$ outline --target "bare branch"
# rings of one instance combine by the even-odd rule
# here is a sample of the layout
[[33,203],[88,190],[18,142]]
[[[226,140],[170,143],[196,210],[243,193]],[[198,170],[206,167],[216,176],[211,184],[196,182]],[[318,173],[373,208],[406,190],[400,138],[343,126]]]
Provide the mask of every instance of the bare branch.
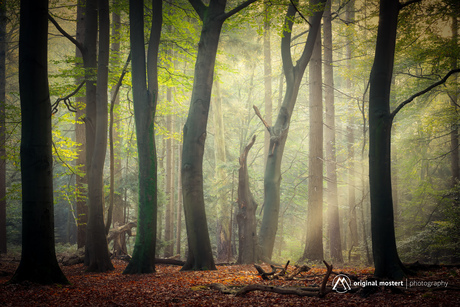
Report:
[[311,26],[310,22],[307,20],[297,7],[293,0],[290,0],[291,4],[299,14],[302,19],[310,26]]
[[263,118],[258,108],[254,105],[253,104],[253,109],[254,109],[256,114],[260,119],[270,134],[270,126]]
[[235,8],[228,12],[224,15],[224,19],[226,19],[232,16],[248,6],[258,0],[247,0],[239,5]]
[[84,54],[84,50],[83,45],[74,38],[64,30],[50,14],[48,14],[48,18],[51,22],[61,34],[67,38],[74,44],[75,44],[82,54]]
[[436,87],[445,83],[447,80],[452,74],[460,72],[460,68],[458,68],[450,71],[439,81],[433,84],[421,91],[413,95],[406,100],[399,104],[397,108],[391,113],[391,118],[393,119],[396,115],[403,107],[411,102],[416,98],[430,91]]
[[73,92],[66,96],[62,98],[58,98],[55,103],[53,103],[51,107],[52,111],[52,115],[53,114],[57,113],[59,104],[61,101],[65,101],[64,102],[67,107],[69,111],[73,112],[77,112],[77,111],[74,106],[70,103],[70,98],[76,94],[77,94],[80,89],[82,88],[86,81],[87,80],[83,80],[80,84]]

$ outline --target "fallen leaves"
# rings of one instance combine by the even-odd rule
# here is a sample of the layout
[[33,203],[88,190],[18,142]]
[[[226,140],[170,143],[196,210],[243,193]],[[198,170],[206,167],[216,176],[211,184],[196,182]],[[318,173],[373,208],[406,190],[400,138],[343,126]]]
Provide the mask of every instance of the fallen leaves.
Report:
[[[446,290],[432,291],[426,289],[395,294],[384,288],[364,299],[355,293],[328,293],[324,298],[312,297],[300,297],[296,295],[254,291],[248,292],[242,297],[224,294],[210,288],[210,284],[221,284],[230,289],[256,284],[266,287],[274,286],[281,287],[320,287],[326,272],[325,268],[314,268],[307,273],[302,273],[308,277],[305,286],[305,280],[262,280],[252,265],[218,266],[218,271],[182,272],[178,266],[157,265],[155,274],[131,275],[123,275],[122,271],[126,266],[126,262],[114,260],[115,271],[98,274],[85,272],[85,267],[81,264],[61,267],[72,285],[65,286],[43,286],[30,283],[11,285],[6,284],[16,269],[17,262],[0,263],[0,271],[4,272],[0,278],[0,306],[151,306],[301,306],[310,304],[319,305],[363,305],[382,306],[386,305],[401,306],[406,305],[429,306],[433,305],[460,306],[460,291],[450,291]],[[443,279],[451,285],[458,284],[459,269],[448,270],[439,269],[420,273],[417,279],[434,281]],[[374,271],[370,268],[352,268],[348,269],[333,269],[356,275],[363,280]],[[331,275],[328,282],[329,287],[334,276]],[[268,271],[270,266],[262,266]]]

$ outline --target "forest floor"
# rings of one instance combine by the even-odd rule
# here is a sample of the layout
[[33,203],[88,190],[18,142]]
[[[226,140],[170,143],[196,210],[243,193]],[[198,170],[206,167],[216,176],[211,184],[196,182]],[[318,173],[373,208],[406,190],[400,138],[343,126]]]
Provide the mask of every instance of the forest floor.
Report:
[[[231,288],[254,284],[268,285],[282,287],[320,287],[327,270],[318,266],[303,274],[302,280],[263,280],[252,265],[233,265],[219,266],[216,271],[180,272],[180,266],[156,265],[156,274],[125,275],[121,273],[128,263],[118,260],[112,260],[116,270],[106,273],[87,273],[83,264],[61,267],[71,285],[55,285],[45,286],[26,282],[19,284],[7,284],[18,264],[17,260],[8,260],[0,258],[0,306],[304,306],[308,305],[361,306],[460,306],[460,268],[443,268],[427,271],[419,271],[417,275],[404,280],[402,287],[376,287],[365,295],[364,287],[353,293],[338,293],[331,289],[335,275],[331,273],[327,285],[329,290],[324,297],[306,297],[290,294],[280,294],[271,292],[253,291],[241,296],[226,294],[210,288],[211,284],[218,283]],[[372,277],[373,268],[349,268],[334,268],[334,272],[342,272],[355,276],[360,282]],[[269,272],[269,266],[263,266]]]

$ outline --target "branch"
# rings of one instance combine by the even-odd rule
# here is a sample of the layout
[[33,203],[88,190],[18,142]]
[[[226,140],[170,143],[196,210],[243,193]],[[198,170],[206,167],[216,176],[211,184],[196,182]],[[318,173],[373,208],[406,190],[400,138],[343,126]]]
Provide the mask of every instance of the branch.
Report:
[[325,275],[321,285],[320,291],[319,292],[319,296],[322,297],[326,294],[326,285],[329,277],[332,272],[333,268],[333,267],[332,263],[330,266],[326,261],[323,260],[323,262],[325,265],[327,269],[326,275]]
[[48,18],[53,24],[60,33],[67,38],[74,44],[75,44],[82,54],[84,54],[84,50],[83,45],[74,38],[64,30],[50,14],[48,14]]
[[66,96],[62,98],[58,98],[55,103],[53,103],[51,107],[52,111],[52,115],[53,114],[57,113],[60,101],[64,101],[64,102],[67,107],[69,111],[73,112],[77,112],[76,108],[71,104],[70,99],[73,96],[78,93],[78,92],[82,87],[85,84],[86,80],[83,80],[80,84],[73,92]]
[[111,111],[113,111],[113,107],[114,101],[115,101],[125,75],[127,72],[129,64],[131,60],[131,52],[130,52],[126,61],[123,68],[122,72],[116,85],[115,86],[114,91],[111,98]]
[[256,114],[260,119],[261,120],[268,131],[270,134],[270,126],[268,124],[263,118],[258,108],[254,105],[253,104],[253,109],[254,109]]
[[403,107],[411,102],[417,97],[422,95],[430,91],[434,88],[446,82],[447,80],[452,74],[460,72],[460,68],[458,68],[450,71],[446,74],[444,78],[421,91],[413,95],[406,100],[399,104],[397,108],[391,113],[390,117],[391,117],[392,120],[396,115]]
[[300,11],[295,4],[293,0],[290,0],[291,4],[299,14],[302,19],[310,26],[311,26],[310,22],[308,21]]
[[189,2],[192,6],[198,15],[201,20],[203,21],[204,17],[204,13],[207,8],[203,3],[201,0],[189,0]]
[[224,20],[228,18],[237,13],[248,6],[258,0],[247,0],[239,5],[235,8],[231,10],[224,15]]
[[399,5],[399,8],[400,10],[414,3],[421,2],[421,0],[410,0],[404,3],[400,3]]

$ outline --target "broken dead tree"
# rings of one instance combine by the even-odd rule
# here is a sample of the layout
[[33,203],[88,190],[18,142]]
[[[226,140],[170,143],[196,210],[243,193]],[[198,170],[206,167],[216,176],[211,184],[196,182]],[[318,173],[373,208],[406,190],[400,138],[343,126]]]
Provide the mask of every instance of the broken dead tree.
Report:
[[132,228],[136,227],[137,222],[131,222],[121,226],[118,226],[118,223],[115,223],[114,228],[110,229],[107,238],[108,245],[112,240],[114,241],[113,248],[112,257],[122,257],[128,255],[125,244],[122,244],[122,238],[127,234],[133,237]]
[[[231,294],[237,296],[243,296],[248,293],[254,291],[259,291],[272,292],[280,294],[292,294],[300,296],[317,297],[323,297],[328,293],[332,291],[331,287],[326,287],[327,282],[332,272],[332,265],[329,265],[327,262],[323,261],[326,266],[327,270],[322,282],[321,287],[279,287],[267,285],[255,284],[249,285],[242,287],[230,287],[215,283],[208,286],[211,288],[219,291],[224,294]],[[271,272],[265,272],[260,266],[255,264],[254,266],[258,272],[262,279],[266,280],[285,277],[286,281],[288,277],[294,278],[294,276],[302,272],[311,270],[306,266],[297,267],[295,271],[289,275],[285,275],[289,264],[289,260],[284,267],[279,267],[271,266],[272,270]],[[281,270],[278,273],[277,270]]]
[[282,278],[286,280],[292,280],[298,275],[303,272],[308,272],[311,268],[305,265],[299,266],[295,266],[295,268],[292,272],[288,273],[288,268],[290,261],[287,261],[286,265],[283,267],[272,265],[271,266],[272,270],[271,272],[267,272],[260,266],[256,264],[254,264],[254,266],[258,272],[258,273],[264,280],[277,279]]

